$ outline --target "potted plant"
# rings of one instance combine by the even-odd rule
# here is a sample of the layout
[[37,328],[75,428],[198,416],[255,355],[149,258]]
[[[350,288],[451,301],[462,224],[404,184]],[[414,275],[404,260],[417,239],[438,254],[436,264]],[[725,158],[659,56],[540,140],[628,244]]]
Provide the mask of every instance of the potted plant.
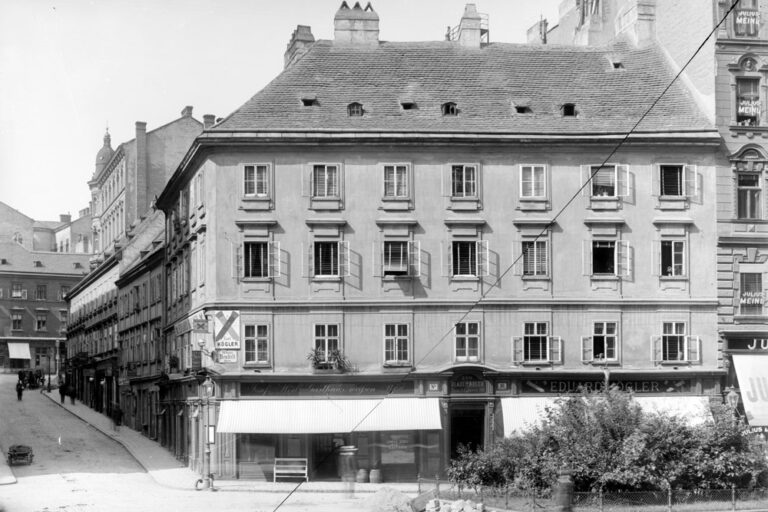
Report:
[[333,349],[327,352],[322,348],[316,347],[307,354],[307,358],[311,363],[312,367],[316,370],[330,370],[341,373],[347,371],[351,368],[351,364],[339,349]]

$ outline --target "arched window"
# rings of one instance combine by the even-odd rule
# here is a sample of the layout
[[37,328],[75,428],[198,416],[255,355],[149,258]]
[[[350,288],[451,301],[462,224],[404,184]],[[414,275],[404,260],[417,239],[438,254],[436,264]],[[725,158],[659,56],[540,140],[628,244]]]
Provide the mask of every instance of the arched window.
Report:
[[363,105],[357,102],[353,102],[348,105],[347,109],[349,117],[359,117],[363,116],[364,112]]
[[456,102],[447,102],[442,105],[442,116],[457,116],[459,112]]

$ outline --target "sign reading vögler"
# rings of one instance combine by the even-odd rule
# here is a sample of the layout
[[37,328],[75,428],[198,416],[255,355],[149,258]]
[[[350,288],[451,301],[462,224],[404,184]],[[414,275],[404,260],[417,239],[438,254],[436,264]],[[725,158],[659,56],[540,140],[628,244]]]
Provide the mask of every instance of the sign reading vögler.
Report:
[[239,313],[236,311],[218,311],[214,316],[214,345],[216,350],[240,349],[240,328]]

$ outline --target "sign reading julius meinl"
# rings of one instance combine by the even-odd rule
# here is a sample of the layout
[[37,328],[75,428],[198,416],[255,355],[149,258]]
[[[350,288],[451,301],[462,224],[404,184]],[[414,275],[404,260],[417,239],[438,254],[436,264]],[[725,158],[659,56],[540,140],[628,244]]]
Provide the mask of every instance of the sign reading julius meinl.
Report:
[[214,346],[216,350],[221,350],[240,349],[240,329],[239,312],[235,311],[219,311],[214,314]]

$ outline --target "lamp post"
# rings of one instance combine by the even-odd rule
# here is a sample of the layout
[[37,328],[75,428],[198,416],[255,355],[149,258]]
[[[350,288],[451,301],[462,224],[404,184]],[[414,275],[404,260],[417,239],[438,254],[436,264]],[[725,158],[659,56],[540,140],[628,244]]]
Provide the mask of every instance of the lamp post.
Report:
[[211,451],[211,439],[213,435],[212,427],[210,419],[210,402],[211,398],[215,398],[215,383],[207,375],[205,381],[201,384],[204,410],[204,426],[205,446],[203,466],[203,488],[211,491],[215,491],[211,476],[211,463],[210,459]]
[[737,408],[739,401],[739,394],[735,390],[734,386],[730,386],[729,390],[725,397],[728,407],[735,413],[737,413]]
[[48,350],[48,375],[47,392],[50,393],[51,391],[51,359],[53,355],[53,349],[49,347]]

